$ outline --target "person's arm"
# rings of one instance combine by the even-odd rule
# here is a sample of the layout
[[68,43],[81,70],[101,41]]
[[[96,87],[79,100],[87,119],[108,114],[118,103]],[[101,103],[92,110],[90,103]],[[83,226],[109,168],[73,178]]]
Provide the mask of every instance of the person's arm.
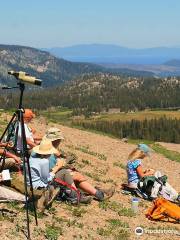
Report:
[[13,142],[9,141],[10,142],[6,142],[4,143],[0,142],[0,147],[5,147],[12,148],[13,146]]
[[143,171],[143,169],[141,165],[139,165],[136,169],[137,172],[139,177],[141,178],[146,176],[150,176],[154,175],[154,170],[152,169],[148,169],[150,170]]
[[17,162],[15,163],[19,164],[21,163],[21,159],[17,156],[14,154],[3,149],[0,149],[0,155],[5,154],[3,155],[8,158],[12,158]]
[[19,157],[12,153],[7,151],[5,151],[5,157],[9,158],[13,158],[16,162],[18,164],[22,163],[21,162],[21,161],[20,157]]
[[32,148],[36,146],[36,145],[31,139],[27,138],[26,137],[27,145],[31,146],[29,147]]
[[34,135],[36,136],[33,135],[33,139],[36,141],[41,141],[42,140],[42,136],[38,136]]
[[55,174],[54,175],[63,167],[64,167],[65,163],[63,160],[59,159],[57,159],[57,162],[55,166],[51,169],[51,173]]

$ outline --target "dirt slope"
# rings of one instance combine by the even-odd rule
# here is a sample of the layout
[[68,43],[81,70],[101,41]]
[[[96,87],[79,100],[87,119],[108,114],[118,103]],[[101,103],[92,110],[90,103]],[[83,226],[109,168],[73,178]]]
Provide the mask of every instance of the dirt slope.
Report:
[[[109,202],[100,204],[96,201],[92,201],[91,205],[76,207],[57,202],[53,203],[52,208],[47,211],[47,215],[39,220],[39,227],[34,227],[34,221],[32,217],[31,231],[33,236],[32,239],[94,239],[96,240],[101,239],[143,239],[141,240],[150,239],[154,240],[161,239],[180,239],[175,233],[180,232],[180,226],[168,223],[152,222],[145,218],[146,209],[153,204],[140,199],[139,213],[131,218],[130,213],[122,213],[122,207],[131,208],[131,196],[122,194],[120,190],[120,186],[122,182],[126,181],[126,172],[124,168],[128,155],[135,146],[135,145],[124,143],[119,140],[76,129],[54,124],[47,124],[43,118],[39,118],[33,125],[37,128],[39,132],[44,133],[45,129],[53,125],[60,128],[65,136],[65,140],[62,145],[62,149],[66,151],[74,152],[78,157],[75,167],[87,176],[88,180],[94,185],[99,185],[103,187],[107,187],[112,185],[116,185],[116,192]],[[153,153],[151,158],[144,160],[142,165],[146,168],[152,168],[157,169],[168,175],[170,183],[180,192],[180,165],[176,162],[171,161],[159,154]],[[24,224],[22,220],[25,216],[19,207],[9,206],[8,204],[8,209],[11,209],[17,215],[17,219],[10,215],[6,220],[6,213],[0,222],[0,229],[1,239],[14,239],[15,234],[17,239],[26,239],[21,231]],[[146,231],[151,228],[162,230],[166,233],[149,234],[145,233],[141,236],[137,236],[134,231],[137,226],[143,227]],[[62,230],[62,235],[56,238],[56,230],[59,234]],[[174,233],[167,233],[170,229]],[[7,208],[7,205],[2,205],[2,207]],[[50,238],[50,233],[52,233],[53,238]],[[48,226],[51,226],[51,232]]]

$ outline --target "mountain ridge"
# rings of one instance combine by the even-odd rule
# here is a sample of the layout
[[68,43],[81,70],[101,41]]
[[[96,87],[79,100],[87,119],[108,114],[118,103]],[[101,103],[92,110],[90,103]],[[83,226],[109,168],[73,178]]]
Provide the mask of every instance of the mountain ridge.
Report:
[[75,45],[68,47],[62,47],[44,48],[43,50],[47,51],[56,56],[69,60],[84,62],[83,61],[94,63],[109,63],[138,64],[161,64],[172,59],[176,58],[180,58],[180,48],[176,47],[164,47],[144,48],[140,49],[123,47],[118,45],[108,44],[78,44],[80,45]]
[[4,45],[0,44],[0,83],[2,84],[13,83],[12,77],[8,76],[7,72],[10,70],[20,71],[24,71],[37,77],[43,80],[43,87],[57,86],[78,76],[84,74],[103,72],[115,72],[119,74],[134,75],[154,75],[149,72],[132,70],[126,69],[109,69],[102,66],[91,63],[83,63],[73,62],[56,57],[46,51],[34,48],[15,45]]

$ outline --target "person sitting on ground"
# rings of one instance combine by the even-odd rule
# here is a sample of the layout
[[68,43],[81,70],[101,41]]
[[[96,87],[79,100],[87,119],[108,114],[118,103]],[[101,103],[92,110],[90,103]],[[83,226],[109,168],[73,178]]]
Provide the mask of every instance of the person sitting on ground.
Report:
[[142,163],[141,161],[146,157],[147,157],[150,151],[149,147],[145,144],[139,144],[138,147],[131,152],[128,157],[127,168],[128,186],[131,188],[137,188],[137,185],[139,181],[142,177],[155,175],[153,174],[156,172],[152,169],[148,169],[144,171],[142,167]]
[[51,167],[56,164],[57,161],[60,156],[60,161],[63,169],[57,172],[55,176],[57,178],[62,178],[63,175],[64,177],[64,172],[65,172],[72,176],[72,178],[69,183],[73,185],[72,180],[75,184],[74,187],[77,188],[77,186],[82,190],[87,193],[95,197],[97,200],[102,201],[109,198],[113,195],[115,191],[114,187],[112,187],[108,189],[94,188],[89,182],[88,184],[87,178],[74,168],[70,168],[70,166],[65,166],[68,164],[72,161],[72,158],[66,158],[66,157],[65,153],[62,159],[61,155],[60,144],[63,139],[64,141],[64,138],[61,131],[57,128],[52,128],[48,129],[43,139],[46,139],[51,140],[53,147],[58,150],[58,153],[54,154],[51,155],[49,159],[50,161]]
[[14,170],[14,171],[18,170],[21,163],[21,161],[20,157],[19,157],[3,148],[0,147],[0,170],[1,168],[3,169],[7,169]]
[[[158,171],[153,170],[155,169],[148,169],[144,171],[142,166],[142,162],[141,161],[146,158],[149,154],[150,152],[150,148],[145,144],[138,144],[137,148],[130,153],[128,157],[127,167],[128,187],[131,189],[138,189],[140,180],[146,177],[151,176],[155,176],[155,178],[162,178],[162,174]],[[160,195],[169,200],[173,200],[173,201],[179,198],[179,196],[176,190],[167,182],[165,182],[163,187],[161,190],[161,185],[155,184],[151,190],[155,191],[149,194],[155,198],[159,195]],[[155,188],[158,187],[157,189]]]
[[[30,150],[34,147],[37,146],[42,138],[40,136],[36,136],[33,132],[29,125],[28,125],[32,120],[35,116],[31,109],[25,109],[23,115],[24,120],[24,124],[26,139],[28,147],[28,150]],[[17,140],[17,152],[23,151],[22,150],[22,144],[21,127],[19,122],[19,126]]]

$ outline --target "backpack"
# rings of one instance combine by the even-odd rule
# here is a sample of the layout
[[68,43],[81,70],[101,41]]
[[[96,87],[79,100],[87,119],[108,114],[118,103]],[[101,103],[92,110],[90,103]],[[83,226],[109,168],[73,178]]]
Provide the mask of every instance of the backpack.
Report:
[[54,185],[58,186],[59,188],[60,186],[60,191],[56,199],[56,200],[61,201],[67,201],[68,203],[75,204],[79,204],[80,200],[80,191],[76,189],[72,186],[68,184],[69,183],[63,181],[59,178],[55,178],[54,181]]
[[167,177],[165,174],[164,176],[158,177],[158,178],[154,176],[146,176],[140,179],[138,183],[138,188],[141,192],[146,194],[147,195],[149,199],[153,199],[152,195],[152,191],[156,183],[158,184],[158,191],[161,191],[163,185],[165,185],[167,181]]
[[180,207],[177,205],[163,198],[158,198],[152,202],[155,204],[149,209],[148,210],[146,214],[146,217],[152,220],[158,220],[168,222],[176,223],[180,223]]

